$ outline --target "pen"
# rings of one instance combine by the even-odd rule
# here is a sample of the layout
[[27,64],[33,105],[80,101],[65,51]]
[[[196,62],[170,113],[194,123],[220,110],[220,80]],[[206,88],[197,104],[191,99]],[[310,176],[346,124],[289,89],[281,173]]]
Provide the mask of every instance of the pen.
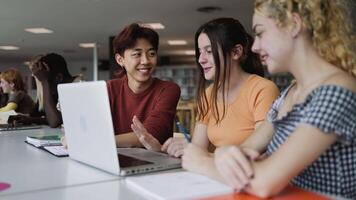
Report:
[[180,132],[183,133],[184,136],[186,140],[190,143],[191,141],[190,135],[186,128],[181,124],[180,123],[178,119],[176,117],[176,124]]

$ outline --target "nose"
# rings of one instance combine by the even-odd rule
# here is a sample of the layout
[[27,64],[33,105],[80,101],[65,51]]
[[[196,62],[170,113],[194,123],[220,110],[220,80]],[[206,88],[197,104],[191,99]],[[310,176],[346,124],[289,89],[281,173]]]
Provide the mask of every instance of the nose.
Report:
[[149,62],[149,58],[148,57],[144,52],[141,57],[141,64],[145,65],[146,64]]
[[258,38],[255,38],[255,39],[252,45],[251,50],[255,53],[259,53],[259,48],[260,50],[259,45],[259,43]]
[[208,62],[207,61],[206,56],[204,52],[201,52],[199,56],[198,62],[201,64]]

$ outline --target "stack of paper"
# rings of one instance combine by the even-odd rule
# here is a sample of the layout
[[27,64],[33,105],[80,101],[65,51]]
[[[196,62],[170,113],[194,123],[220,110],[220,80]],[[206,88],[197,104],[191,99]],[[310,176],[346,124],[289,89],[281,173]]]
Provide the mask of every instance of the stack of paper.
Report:
[[141,176],[137,177],[130,177],[126,178],[126,182],[130,188],[140,194],[144,197],[148,199],[162,199],[168,200],[189,199],[193,199],[206,197],[226,194],[233,193],[233,189],[219,182],[198,174],[193,173],[184,171],[176,172]]

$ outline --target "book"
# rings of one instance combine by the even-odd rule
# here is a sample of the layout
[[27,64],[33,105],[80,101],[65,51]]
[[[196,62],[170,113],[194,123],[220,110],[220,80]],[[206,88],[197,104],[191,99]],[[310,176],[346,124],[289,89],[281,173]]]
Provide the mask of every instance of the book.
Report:
[[194,199],[227,194],[231,194],[235,191],[231,187],[202,175],[184,171],[180,171],[178,172],[161,173],[159,174],[147,175],[136,177],[131,177],[125,178],[125,182],[130,188],[138,193],[144,197],[148,199],[169,200],[190,199]]
[[43,150],[44,150],[58,157],[64,157],[68,156],[68,152],[66,148],[61,144],[61,135],[42,135],[40,136],[27,136],[26,140],[25,142]]
[[26,138],[26,142],[35,146],[35,147],[48,146],[56,146],[61,145],[61,136],[59,135],[42,135],[40,136],[27,136]]

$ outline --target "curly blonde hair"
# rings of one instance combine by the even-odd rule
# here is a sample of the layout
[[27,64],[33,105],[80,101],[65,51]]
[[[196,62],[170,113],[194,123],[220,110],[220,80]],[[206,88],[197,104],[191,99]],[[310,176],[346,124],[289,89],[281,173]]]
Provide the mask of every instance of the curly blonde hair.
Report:
[[313,45],[321,57],[322,57],[327,61],[352,75],[352,76],[356,77],[355,52],[356,45],[355,44],[356,39],[355,34],[352,29],[352,25],[350,16],[350,12],[347,8],[348,3],[344,0],[255,0],[255,12],[259,13],[276,21],[278,26],[283,27],[287,25],[290,21],[293,13],[298,13],[302,19],[305,26],[309,32],[312,40]]

